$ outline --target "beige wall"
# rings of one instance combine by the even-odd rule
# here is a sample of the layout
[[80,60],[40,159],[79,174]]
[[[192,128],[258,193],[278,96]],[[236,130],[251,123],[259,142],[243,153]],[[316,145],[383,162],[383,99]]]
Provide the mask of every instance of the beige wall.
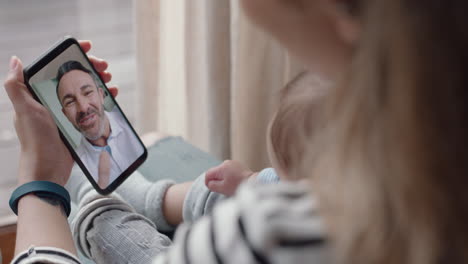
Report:
[[146,132],[157,131],[182,136],[195,145],[221,159],[238,159],[254,169],[259,169],[269,165],[266,150],[266,131],[268,122],[276,108],[276,93],[301,69],[278,44],[251,24],[239,10],[238,1],[201,0],[197,1],[169,0],[145,0],[136,2],[137,61],[139,77],[138,97],[142,99],[138,112],[138,124]]

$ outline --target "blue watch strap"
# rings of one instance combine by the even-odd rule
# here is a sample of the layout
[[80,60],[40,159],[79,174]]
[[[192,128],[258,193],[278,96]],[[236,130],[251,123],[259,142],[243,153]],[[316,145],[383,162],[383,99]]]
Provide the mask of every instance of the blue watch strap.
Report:
[[11,209],[17,216],[18,210],[18,203],[20,198],[28,194],[32,193],[39,197],[44,198],[48,198],[57,199],[62,205],[65,211],[67,216],[69,216],[71,209],[70,200],[70,196],[67,190],[63,187],[55,183],[47,181],[32,181],[34,182],[29,182],[18,187],[12,194],[9,203]]

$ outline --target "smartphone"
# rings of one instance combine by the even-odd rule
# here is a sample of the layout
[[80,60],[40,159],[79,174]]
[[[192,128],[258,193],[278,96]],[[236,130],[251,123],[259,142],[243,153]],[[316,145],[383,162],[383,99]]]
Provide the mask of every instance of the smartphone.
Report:
[[102,194],[108,194],[113,191],[147,159],[147,151],[141,140],[102,80],[76,39],[70,37],[66,37],[54,45],[30,65],[24,69],[25,83],[35,98],[49,110],[55,121],[63,141],[68,148],[75,161],[75,165],[81,169],[97,191]]

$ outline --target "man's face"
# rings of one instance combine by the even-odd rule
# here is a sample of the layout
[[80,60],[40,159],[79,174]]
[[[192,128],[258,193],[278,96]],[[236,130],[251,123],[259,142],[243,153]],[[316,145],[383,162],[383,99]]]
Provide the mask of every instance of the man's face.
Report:
[[88,73],[78,70],[73,70],[63,75],[60,81],[58,89],[58,97],[60,100],[62,106],[62,110],[64,114],[77,130],[90,140],[96,140],[103,135],[106,122],[106,118],[104,111],[103,102],[104,102],[102,89],[98,89],[93,78]]

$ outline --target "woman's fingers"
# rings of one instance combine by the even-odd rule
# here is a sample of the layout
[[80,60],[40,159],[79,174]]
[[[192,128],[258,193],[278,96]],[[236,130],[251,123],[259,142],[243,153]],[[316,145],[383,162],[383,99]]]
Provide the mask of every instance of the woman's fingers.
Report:
[[[111,73],[106,71],[108,67],[108,65],[107,61],[96,57],[91,55],[88,56],[88,57],[90,61],[93,65],[96,70],[99,74],[104,83],[109,83],[112,79],[112,75]],[[88,53],[91,49],[92,45],[91,41],[87,40],[79,40],[79,43],[84,52]],[[113,97],[116,97],[118,93],[118,88],[116,86],[110,87],[108,87]]]
[[104,82],[105,83],[109,83],[112,79],[112,74],[108,72],[99,72],[99,74],[101,78]]
[[[101,76],[101,77],[105,83],[110,82],[112,78],[112,75],[108,72],[106,72],[108,65],[107,61],[104,60],[91,55],[88,56],[88,57],[90,61],[93,65],[96,70]],[[90,41],[88,40],[80,40],[79,42],[81,47],[86,53],[90,50],[92,45]]]
[[108,89],[110,93],[112,96],[113,97],[115,98],[118,94],[119,90],[117,86],[110,86],[112,87],[108,87]]
[[108,64],[107,61],[104,60],[93,56],[91,55],[88,56],[88,57],[95,68],[98,72],[103,72],[108,68]]
[[78,41],[81,47],[85,53],[89,52],[90,48],[91,50],[92,44],[90,40],[80,40]]

